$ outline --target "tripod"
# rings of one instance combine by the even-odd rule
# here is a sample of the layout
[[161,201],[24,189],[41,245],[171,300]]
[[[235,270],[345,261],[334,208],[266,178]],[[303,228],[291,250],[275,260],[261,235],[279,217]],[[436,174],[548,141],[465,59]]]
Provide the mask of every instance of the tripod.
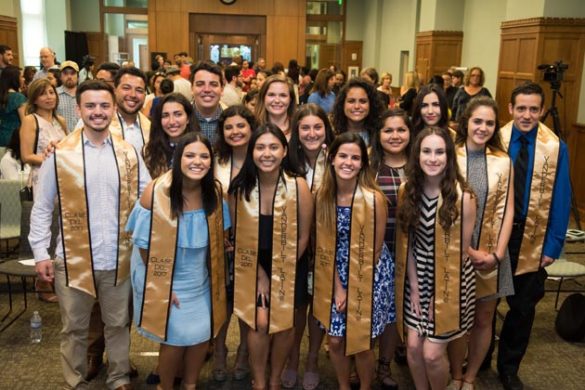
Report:
[[[562,100],[563,96],[560,92],[560,81],[551,81],[551,89],[553,93],[551,105],[547,110],[541,119],[542,122],[545,122],[549,114],[552,116],[553,124],[553,131],[562,141],[566,142],[566,138],[561,128],[560,118],[556,104],[556,99],[558,95]],[[571,210],[577,226],[577,229],[581,230],[580,215],[575,199],[572,180],[571,181]]]

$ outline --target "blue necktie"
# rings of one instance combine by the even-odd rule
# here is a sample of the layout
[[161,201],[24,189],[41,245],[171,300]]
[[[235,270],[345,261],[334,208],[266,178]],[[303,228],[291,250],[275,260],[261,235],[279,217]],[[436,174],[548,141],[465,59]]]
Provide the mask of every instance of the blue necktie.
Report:
[[528,166],[528,141],[524,135],[519,138],[521,145],[514,164],[514,185],[515,219],[523,219],[524,215],[524,196],[526,188],[526,181]]

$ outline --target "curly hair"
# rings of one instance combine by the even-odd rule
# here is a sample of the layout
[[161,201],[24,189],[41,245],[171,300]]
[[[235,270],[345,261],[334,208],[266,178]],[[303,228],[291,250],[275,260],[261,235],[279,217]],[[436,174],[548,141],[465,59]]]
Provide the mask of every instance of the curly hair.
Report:
[[168,134],[164,130],[162,126],[162,112],[166,103],[179,103],[183,108],[188,118],[188,122],[185,129],[185,133],[200,131],[199,123],[194,115],[194,111],[193,107],[185,97],[179,93],[172,93],[163,96],[158,104],[155,108],[151,124],[150,138],[144,149],[144,161],[152,177],[155,178],[166,172],[169,168],[169,165],[172,160],[173,152]]
[[345,114],[344,105],[345,107],[345,101],[350,90],[354,88],[361,88],[366,92],[369,103],[369,112],[365,119],[363,128],[367,131],[370,138],[371,139],[374,133],[379,126],[378,116],[382,111],[382,105],[377,96],[376,88],[370,83],[362,79],[357,78],[353,78],[346,83],[344,87],[340,91],[335,102],[332,113],[332,124],[337,135],[348,131],[348,119]]
[[465,73],[464,82],[463,84],[466,86],[470,85],[470,81],[471,75],[472,74],[474,70],[478,70],[480,73],[480,77],[479,86],[483,86],[485,82],[485,74],[483,70],[483,69],[478,66],[475,66],[471,68]]
[[257,126],[257,122],[253,113],[243,105],[235,105],[229,107],[223,111],[219,118],[218,124],[217,139],[215,146],[215,150],[217,154],[218,161],[222,163],[226,163],[232,154],[232,147],[228,145],[225,139],[224,128],[225,121],[230,118],[235,116],[239,116],[246,120],[252,133],[253,133]]
[[486,145],[493,149],[506,152],[501,140],[500,127],[498,119],[498,105],[492,98],[485,96],[479,96],[471,99],[467,105],[463,114],[460,118],[457,130],[455,142],[457,145],[461,145],[465,143],[468,137],[468,122],[477,108],[482,107],[488,107],[492,109],[495,117],[495,130],[491,138],[487,141]]
[[421,202],[424,191],[425,175],[420,165],[421,144],[425,138],[431,135],[437,135],[443,139],[446,149],[446,165],[441,182],[441,195],[443,199],[442,205],[438,211],[439,224],[446,230],[450,228],[461,212],[455,207],[458,199],[457,187],[460,186],[463,191],[472,193],[462,176],[457,165],[454,142],[446,129],[434,126],[423,128],[416,137],[412,147],[411,154],[406,169],[406,179],[404,198],[400,201],[401,206],[398,212],[398,218],[404,232],[415,231],[419,223]]

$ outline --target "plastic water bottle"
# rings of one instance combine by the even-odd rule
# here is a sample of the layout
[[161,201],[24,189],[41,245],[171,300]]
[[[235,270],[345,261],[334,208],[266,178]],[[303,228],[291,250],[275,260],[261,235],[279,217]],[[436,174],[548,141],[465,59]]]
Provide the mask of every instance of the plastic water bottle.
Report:
[[42,339],[42,319],[38,312],[39,311],[34,311],[32,318],[31,316],[30,325],[30,333],[31,343],[40,343]]

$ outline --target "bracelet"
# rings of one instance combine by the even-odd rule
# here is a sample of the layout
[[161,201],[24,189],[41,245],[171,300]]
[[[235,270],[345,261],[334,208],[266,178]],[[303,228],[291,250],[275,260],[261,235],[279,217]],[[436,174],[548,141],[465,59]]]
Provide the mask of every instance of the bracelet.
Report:
[[494,251],[492,254],[497,262],[499,265],[501,261],[500,259]]

